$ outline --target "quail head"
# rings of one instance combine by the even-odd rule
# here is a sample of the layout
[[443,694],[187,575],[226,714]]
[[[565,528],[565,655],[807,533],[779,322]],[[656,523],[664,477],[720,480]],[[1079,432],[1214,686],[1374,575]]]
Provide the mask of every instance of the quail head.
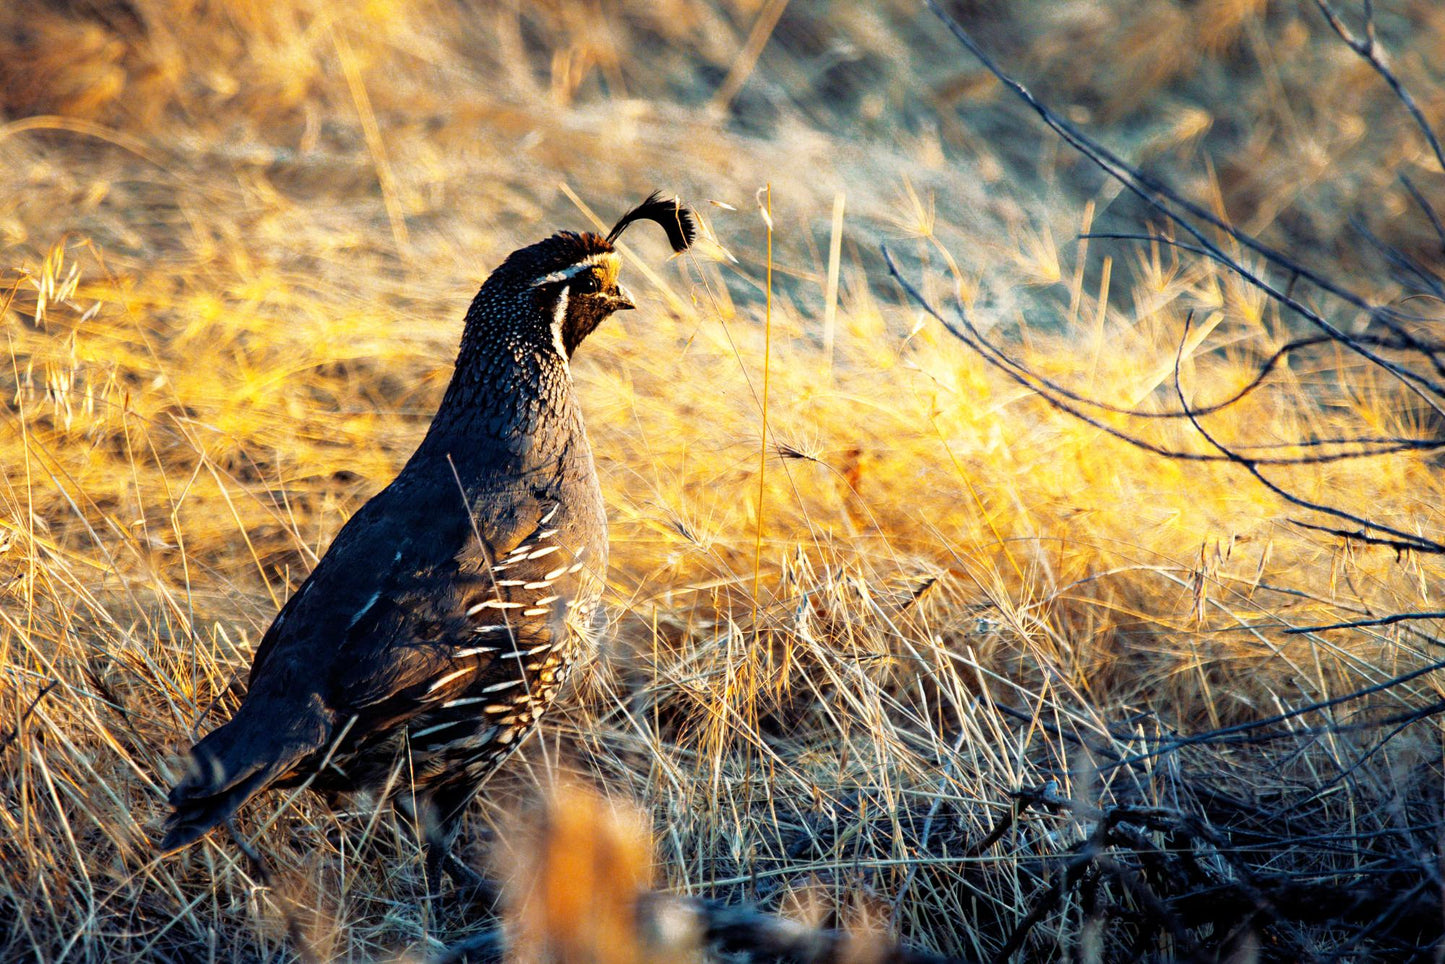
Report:
[[579,654],[601,592],[607,553],[606,517],[568,363],[577,346],[613,312],[635,307],[618,280],[620,259],[612,244],[628,225],[642,219],[661,224],[675,252],[684,251],[694,240],[693,217],[677,200],[653,195],[618,221],[608,235],[561,232],[512,253],[486,280],[467,312],[455,371],[428,432],[398,476],[349,520],[303,585],[282,608],[256,649],[246,695],[235,716],[194,745],[188,770],[170,793],[162,850],[175,851],[195,842],[265,789],[306,784],[323,793],[394,790],[395,801],[420,801],[432,881],[447,859],[460,816],[484,779],[525,739],[555,697]]

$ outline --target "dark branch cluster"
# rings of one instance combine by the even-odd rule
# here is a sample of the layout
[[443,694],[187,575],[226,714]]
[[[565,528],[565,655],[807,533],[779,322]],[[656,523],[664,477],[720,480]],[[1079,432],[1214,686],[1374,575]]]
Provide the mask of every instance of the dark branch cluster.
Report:
[[[1170,459],[1234,464],[1268,490],[1320,521],[1299,520],[1301,526],[1366,544],[1432,554],[1445,554],[1445,542],[1389,523],[1341,503],[1306,498],[1276,477],[1275,467],[1445,450],[1445,435],[1427,432],[1415,437],[1365,434],[1299,439],[1288,443],[1252,446],[1227,443],[1201,421],[1237,405],[1267,381],[1272,372],[1293,354],[1326,346],[1346,350],[1399,382],[1439,422],[1445,418],[1445,340],[1419,333],[1428,320],[1395,306],[1379,305],[1230,223],[1176,191],[1164,180],[1123,159],[1053,109],[1004,71],[967,31],[934,1],[928,4],[968,52],[1082,156],[1120,184],[1168,226],[1166,231],[1093,233],[1084,236],[1165,245],[1215,263],[1317,332],[1291,340],[1258,363],[1255,374],[1243,388],[1210,404],[1192,405],[1186,401],[1178,370],[1193,318],[1185,319],[1175,362],[1173,388],[1179,404],[1158,412],[1119,407],[1079,393],[1029,367],[974,325],[960,303],[947,316],[904,278],[888,250],[883,251],[891,273],[914,301],[990,364],[1055,407],[1127,443]],[[1363,39],[1352,33],[1325,0],[1315,0],[1336,33],[1387,81],[1445,170],[1445,155],[1416,102],[1385,61],[1375,36],[1372,5],[1366,3]],[[1445,302],[1445,274],[1382,242],[1361,227],[1363,237],[1379,250],[1400,280],[1425,297]],[[1205,451],[1184,450],[1149,440],[1133,429],[1115,427],[1105,416],[1123,416],[1128,420],[1185,420],[1205,443]],[[1358,334],[1341,327],[1299,290],[1301,284],[1313,286],[1320,299],[1366,315],[1373,330]],[[1445,228],[1433,207],[1413,183],[1401,181],[1434,227],[1445,252]],[[1254,269],[1229,251],[1246,248],[1261,259],[1267,270]]]
[[[1042,728],[1055,763],[1040,766],[1045,779],[1012,794],[1012,803],[973,852],[986,852],[997,843],[1012,854],[1039,848],[1039,863],[1021,863],[1032,885],[992,959],[1000,962],[1050,943],[1064,918],[1100,935],[1106,960],[1258,960],[1427,959],[1445,942],[1445,926],[1438,909],[1441,877],[1435,845],[1442,828],[1439,776],[1431,765],[1397,766],[1388,777],[1366,770],[1409,726],[1445,713],[1442,701],[1390,715],[1368,708],[1382,692],[1409,699],[1407,685],[1445,664],[1436,662],[1377,684],[1254,721],[1186,736],[1161,730],[1151,714],[1085,734],[1042,723],[1028,708],[995,707],[1019,725]],[[1250,767],[1272,746],[1270,774]],[[1408,747],[1398,760],[1413,759]]]
[[[1048,943],[1060,917],[1078,916],[1080,933],[1107,934],[1105,959],[1437,959],[1445,939],[1439,904],[1442,881],[1438,852],[1442,807],[1438,770],[1396,761],[1388,779],[1367,767],[1407,742],[1399,738],[1413,727],[1414,740],[1393,761],[1438,753],[1439,731],[1416,725],[1445,715],[1445,701],[1418,683],[1445,665],[1434,660],[1359,689],[1247,722],[1192,735],[1115,730],[1083,736],[1043,722],[1032,710],[995,705],[1002,715],[1044,732],[1061,748],[1056,777],[1014,793],[1010,808],[978,845],[980,852],[999,844],[1016,854],[1038,836],[1033,821],[1061,821],[1062,846],[1041,847],[1033,885],[993,959],[1003,961]],[[1137,199],[1164,228],[1089,233],[1083,237],[1167,246],[1234,276],[1302,324],[1303,333],[1259,360],[1243,388],[1203,404],[1188,401],[1179,372],[1195,318],[1182,320],[1169,405],[1154,409],[1117,406],[1078,391],[1026,364],[1004,342],[981,331],[960,302],[944,308],[928,300],[884,248],[888,269],[910,299],[989,364],[1057,409],[1131,445],[1172,460],[1230,464],[1307,515],[1295,524],[1347,540],[1409,552],[1445,554],[1445,543],[1349,504],[1346,492],[1324,500],[1303,497],[1285,479],[1279,468],[1445,450],[1445,341],[1435,335],[1431,319],[1402,307],[1425,300],[1445,303],[1445,262],[1424,264],[1357,225],[1360,235],[1415,298],[1383,306],[1236,227],[1096,141],[1013,79],[935,0],[925,0],[959,42],[1058,136]],[[1323,349],[1352,355],[1395,381],[1426,415],[1415,436],[1348,434],[1255,445],[1225,441],[1207,419],[1241,404],[1295,355]],[[1352,31],[1327,0],[1314,0],[1331,30],[1385,80],[1445,173],[1445,155],[1421,108],[1391,68],[1377,38],[1372,3],[1363,3],[1363,26]],[[1443,617],[1436,610],[1382,615],[1366,611],[1357,619],[1283,629],[1287,635],[1397,625],[1426,646],[1442,644],[1417,626]],[[1140,430],[1159,419],[1186,424],[1203,444],[1189,448],[1154,441]],[[1445,225],[1423,191],[1403,176],[1400,182],[1445,249]],[[1268,745],[1278,770],[1261,784],[1239,780]],[[1363,315],[1369,324],[1359,332],[1331,319],[1334,310]],[[1105,788],[1086,799],[1077,788],[1096,783]],[[1087,774],[1069,762],[1082,754],[1090,760]],[[1381,695],[1399,700],[1393,710],[1378,709]],[[1360,800],[1375,800],[1379,809],[1362,815]],[[1073,780],[1075,796],[1059,790],[1065,778]],[[1283,774],[1293,764],[1302,768],[1298,780]]]
[[1033,931],[1071,897],[1085,917],[1127,934],[1122,959],[1143,960],[1153,947],[1172,946],[1168,959],[1210,961],[1243,955],[1243,959],[1316,960],[1306,931],[1325,924],[1343,925],[1354,932],[1335,953],[1368,948],[1402,954],[1438,944],[1441,937],[1437,875],[1427,851],[1398,859],[1378,846],[1389,842],[1376,838],[1375,858],[1350,876],[1305,871],[1292,867],[1259,866],[1259,855],[1279,850],[1287,840],[1262,824],[1260,809],[1227,794],[1204,794],[1208,811],[1236,825],[1231,833],[1219,829],[1203,815],[1168,808],[1125,805],[1093,808],[1061,795],[1055,783],[1015,793],[1016,806],[1000,826],[1011,824],[1028,810],[1068,815],[1087,824],[1085,837],[1059,857],[1048,881],[1041,884],[995,959],[1004,962],[1025,947]]

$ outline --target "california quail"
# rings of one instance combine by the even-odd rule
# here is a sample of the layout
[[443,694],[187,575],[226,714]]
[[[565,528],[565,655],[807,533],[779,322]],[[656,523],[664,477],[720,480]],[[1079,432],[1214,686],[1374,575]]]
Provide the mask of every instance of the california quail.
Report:
[[172,791],[162,850],[180,850],[231,818],[242,804],[268,788],[304,784],[329,794],[406,787],[395,799],[423,802],[429,867],[434,880],[448,854],[462,812],[482,781],[526,738],[569,674],[599,599],[607,552],[605,510],[568,363],[579,343],[614,311],[635,307],[617,278],[620,260],[612,244],[629,223],[646,218],[662,225],[675,252],[685,251],[695,237],[692,215],[676,201],[654,194],[616,223],[608,236],[562,232],[512,253],[486,280],[468,310],[454,374],[427,434],[398,477],[350,518],[308,579],[281,610],[256,649],[246,696],[234,717],[192,747],[190,768]]

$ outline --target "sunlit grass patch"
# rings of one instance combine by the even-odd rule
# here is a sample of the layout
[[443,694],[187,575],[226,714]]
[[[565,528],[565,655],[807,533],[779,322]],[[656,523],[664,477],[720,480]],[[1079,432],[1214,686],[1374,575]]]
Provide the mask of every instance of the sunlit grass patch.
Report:
[[[422,957],[486,922],[429,902],[415,828],[358,800],[336,813],[309,795],[270,794],[238,823],[274,867],[269,890],[223,833],[167,861],[151,850],[181,751],[236,704],[256,640],[345,520],[404,464],[444,390],[466,300],[505,252],[552,230],[589,224],[559,183],[605,218],[656,185],[681,191],[704,215],[705,251],[667,263],[661,242],[643,240],[624,273],[643,303],[590,338],[574,369],[609,509],[612,565],[600,659],[517,762],[490,783],[469,829],[512,828],[561,771],[642,807],[652,824],[629,875],[682,893],[744,899],[824,922],[874,925],[953,953],[990,957],[1045,888],[1040,868],[1090,833],[1085,811],[1016,809],[1017,793],[1056,784],[1057,799],[1170,807],[1244,798],[1241,821],[1299,798],[1310,834],[1388,834],[1438,783],[1438,732],[1422,724],[1377,751],[1353,731],[1309,732],[1412,710],[1441,698],[1429,674],[1326,716],[1288,719],[1299,740],[1149,755],[1173,734],[1245,724],[1380,683],[1438,659],[1433,640],[1394,625],[1292,634],[1290,629],[1438,607],[1438,559],[1353,543],[1296,526],[1300,514],[1231,465],[1164,460],[1057,410],[908,305],[880,265],[884,240],[943,306],[959,297],[982,330],[1039,374],[1118,407],[1157,411],[1230,397],[1297,331],[1254,288],[1166,244],[1105,244],[1110,198],[1033,140],[983,137],[997,91],[928,54],[932,28],[887,3],[876,12],[787,5],[749,73],[737,65],[769,4],[631,4],[605,25],[571,7],[464,11],[449,4],[177,4],[134,1],[144,34],[46,12],[25,54],[46,87],[7,88],[0,138],[0,402],[0,954],[48,959],[206,955],[239,960],[281,953],[290,913],[325,958]],[[1195,178],[1214,209],[1267,230],[1341,236],[1352,213],[1320,186],[1333,163],[1345,182],[1379,186],[1402,153],[1397,136],[1361,137],[1372,103],[1291,14],[1236,2],[1168,6],[1081,37],[1076,2],[1044,22],[1030,5],[978,13],[985,27],[1016,29],[1057,71],[1085,41],[1118,52],[1078,84],[1100,116],[1121,118],[1197,88],[1229,95],[1144,133],[1119,125],[1155,163],[1185,162],[1224,136],[1232,158]],[[1329,348],[1290,357],[1246,401],[1202,422],[1222,442],[1300,451],[1297,442],[1346,432],[1426,436],[1438,417],[1377,371]],[[1348,500],[1400,529],[1437,532],[1445,499],[1433,455],[1270,469],[1305,497]],[[764,229],[753,191],[773,182],[775,255],[768,425],[762,423]],[[1348,876],[1350,857],[1325,849],[1271,852],[1261,859]],[[1400,60],[1427,61],[1445,26],[1428,8],[1404,5],[1421,26]],[[1083,940],[1084,911],[1066,903],[1029,946]],[[1149,441],[1197,454],[1211,447],[1179,420],[1147,427]],[[1429,239],[1386,192],[1396,242],[1422,250]],[[1352,282],[1387,300],[1398,289],[1364,269]],[[1240,61],[1298,50],[1257,76]],[[0,19],[8,44],[27,10],[15,4]],[[1280,100],[1316,78],[1314,102]],[[733,75],[729,110],[706,107]],[[920,89],[951,109],[924,112]],[[1250,126],[1263,103],[1275,126]]]

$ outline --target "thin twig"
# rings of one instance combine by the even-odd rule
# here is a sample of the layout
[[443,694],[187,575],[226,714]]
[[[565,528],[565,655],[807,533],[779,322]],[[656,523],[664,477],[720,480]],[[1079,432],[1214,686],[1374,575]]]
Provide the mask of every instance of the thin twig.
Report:
[[35,709],[39,702],[58,685],[59,680],[51,680],[39,691],[19,717],[12,732],[0,741],[0,751],[4,751],[9,745],[17,740],[22,732],[23,724]]
[[1433,208],[1424,197],[1410,178],[1401,173],[1399,179],[1417,205],[1422,211],[1430,222],[1440,242],[1440,251],[1445,254],[1445,226]]
[[[1260,470],[1261,466],[1319,464],[1335,462],[1346,456],[1334,452],[1294,457],[1246,457],[1224,446],[1201,426],[1193,411],[1188,411],[1187,416],[1198,433],[1216,449],[1217,454],[1186,452],[1151,443],[1114,427],[1041,389],[1020,372],[1025,370],[983,340],[961,304],[954,307],[966,332],[943,317],[901,273],[885,244],[881,250],[891,275],[912,299],[955,336],[1018,383],[1035,391],[1049,404],[1113,437],[1146,451],[1180,461],[1233,463],[1248,471],[1260,484],[1291,504],[1360,525],[1362,540],[1400,550],[1412,550],[1433,554],[1445,554],[1445,544],[1426,539],[1382,523],[1373,522],[1341,509],[1298,496],[1267,478]],[[1380,449],[1355,454],[1351,457],[1390,455],[1391,450]],[[1369,530],[1385,534],[1381,536],[1370,535]]]
[[[962,330],[938,312],[910,282],[903,278],[887,246],[882,244],[881,250],[891,275],[914,301],[953,335],[1018,384],[1035,392],[1048,404],[1113,437],[1149,452],[1176,460],[1210,463],[1234,462],[1238,459],[1227,454],[1190,452],[1156,444],[1118,429],[1084,411],[1072,402],[1072,393],[1061,389],[1056,391],[1056,383],[1035,373],[984,339],[961,305],[954,306],[963,326]],[[1381,443],[1378,447],[1346,453],[1324,453],[1296,456],[1262,456],[1250,460],[1256,465],[1302,465],[1332,463],[1348,458],[1376,457],[1416,449],[1432,449],[1445,447],[1445,440],[1414,440],[1401,438],[1374,440]],[[1109,410],[1108,405],[1084,398],[1082,403]],[[1438,549],[1430,548],[1421,551],[1445,552],[1445,544]],[[1180,413],[1186,419],[1194,412],[1190,410]]]
[[1387,616],[1321,625],[1289,628],[1282,631],[1285,635],[1310,633],[1341,629],[1388,625],[1404,621],[1431,619],[1445,619],[1445,612],[1433,611],[1431,612],[1418,612],[1398,613]]

